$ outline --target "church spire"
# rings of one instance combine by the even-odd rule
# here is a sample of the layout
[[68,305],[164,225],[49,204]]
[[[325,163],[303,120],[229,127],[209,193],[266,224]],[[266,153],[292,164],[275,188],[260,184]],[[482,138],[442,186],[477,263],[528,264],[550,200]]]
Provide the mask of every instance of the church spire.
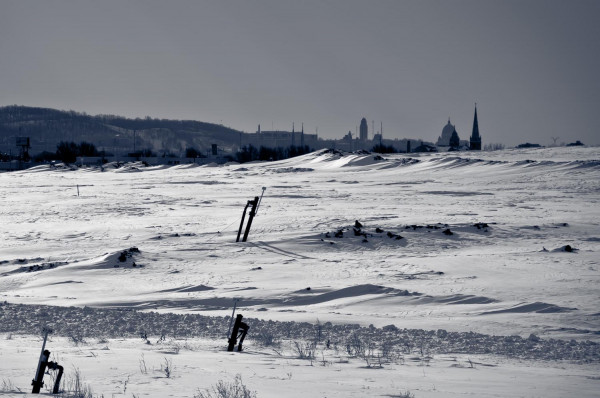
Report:
[[481,150],[481,137],[479,133],[478,123],[477,112],[477,104],[475,103],[474,119],[473,124],[472,134],[470,138],[470,149],[473,150]]

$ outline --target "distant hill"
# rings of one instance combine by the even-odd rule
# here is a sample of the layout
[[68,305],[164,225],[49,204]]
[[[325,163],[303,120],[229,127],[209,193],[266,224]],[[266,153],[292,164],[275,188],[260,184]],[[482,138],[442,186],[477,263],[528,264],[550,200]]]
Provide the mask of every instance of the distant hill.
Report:
[[125,154],[134,150],[134,135],[136,150],[150,150],[158,154],[169,153],[180,155],[188,148],[194,148],[202,152],[207,152],[213,143],[228,152],[238,145],[242,132],[221,125],[197,121],[183,120],[154,119],[149,117],[132,119],[113,115],[99,115],[93,116],[73,111],[65,111],[47,108],[30,107],[13,105],[0,108],[0,152],[8,153],[17,151],[16,137],[30,137],[31,146],[30,154],[36,154],[45,151],[54,152],[60,141],[87,142],[94,144],[97,149],[117,154]]

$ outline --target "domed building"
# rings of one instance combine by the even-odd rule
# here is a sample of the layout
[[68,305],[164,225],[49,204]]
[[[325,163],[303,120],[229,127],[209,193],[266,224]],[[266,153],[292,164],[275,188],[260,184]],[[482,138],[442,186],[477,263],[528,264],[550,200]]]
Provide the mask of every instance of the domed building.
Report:
[[452,136],[453,132],[455,132],[455,126],[451,124],[450,119],[448,119],[448,123],[444,127],[441,135],[438,139],[436,145],[439,146],[450,146],[450,140]]

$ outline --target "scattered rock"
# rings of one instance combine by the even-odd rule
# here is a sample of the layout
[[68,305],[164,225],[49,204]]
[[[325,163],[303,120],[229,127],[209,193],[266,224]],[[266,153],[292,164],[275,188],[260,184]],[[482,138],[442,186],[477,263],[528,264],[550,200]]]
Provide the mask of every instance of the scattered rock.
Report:
[[[121,252],[118,258],[119,262],[126,262],[128,258],[130,258],[136,253],[140,253],[140,250],[136,247],[132,247],[128,249]],[[133,262],[133,266],[136,266],[135,262],[134,264]]]
[[337,231],[334,236],[337,238],[343,238],[343,232],[341,229]]
[[567,244],[567,245],[552,250],[552,252],[563,252],[574,253],[578,251],[580,249],[575,248],[570,245]]
[[444,230],[443,233],[448,236],[450,236],[454,234],[449,228],[448,228]]
[[357,220],[355,220],[355,222],[354,227],[360,229],[364,226]]
[[540,338],[536,335],[532,333],[532,334],[529,335],[528,340],[532,342],[539,342],[540,340]]
[[378,227],[377,227],[375,231],[378,233],[383,233],[384,231],[384,230]]

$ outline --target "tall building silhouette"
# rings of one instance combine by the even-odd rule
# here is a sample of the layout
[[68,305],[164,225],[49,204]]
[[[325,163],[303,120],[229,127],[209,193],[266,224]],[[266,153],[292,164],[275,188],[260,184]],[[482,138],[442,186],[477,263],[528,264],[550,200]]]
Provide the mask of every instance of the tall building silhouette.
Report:
[[474,118],[473,125],[472,134],[470,138],[470,149],[473,150],[481,150],[481,137],[479,133],[477,111],[476,104],[475,106]]
[[366,119],[367,118],[362,118],[360,125],[359,139],[362,141],[367,141],[368,139],[368,125]]
[[456,150],[460,147],[460,139],[457,132],[455,128],[454,128],[449,141],[449,145],[451,149]]

